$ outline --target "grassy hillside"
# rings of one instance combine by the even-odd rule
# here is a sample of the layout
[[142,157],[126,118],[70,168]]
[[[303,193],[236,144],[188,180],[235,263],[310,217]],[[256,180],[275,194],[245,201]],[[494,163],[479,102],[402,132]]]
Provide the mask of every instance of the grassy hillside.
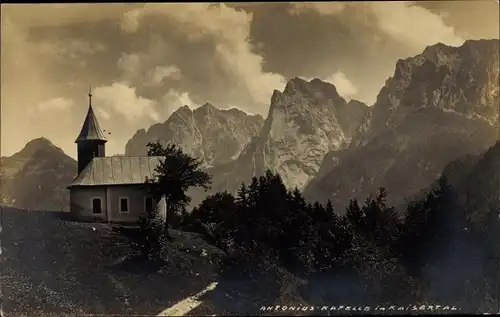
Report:
[[173,239],[170,243],[167,256],[168,264],[162,267],[146,266],[131,260],[136,251],[131,246],[116,238],[110,225],[104,224],[70,222],[59,219],[56,213],[2,208],[2,275],[3,309],[7,316],[79,316],[83,314],[114,314],[118,315],[139,314],[155,315],[188,297],[201,291],[214,281],[218,282],[217,288],[200,297],[202,304],[187,314],[195,314],[258,314],[260,305],[270,305],[287,300],[296,303],[295,289],[301,282],[284,270],[270,271],[260,276],[244,275],[224,269],[221,261],[225,254],[217,248],[206,243],[198,234],[172,230]]
[[[139,265],[124,265],[125,256],[133,253],[129,246],[113,243],[111,227],[101,224],[87,224],[67,222],[57,219],[52,213],[22,211],[4,208],[2,216],[2,257],[4,311],[9,316],[40,316],[51,313],[59,316],[69,314],[155,314],[184,298],[201,290],[215,278],[217,258],[220,253],[217,249],[208,245],[195,234],[173,232],[175,238],[171,247],[171,265],[160,270],[149,270]],[[201,249],[208,249],[208,257],[200,256]]]

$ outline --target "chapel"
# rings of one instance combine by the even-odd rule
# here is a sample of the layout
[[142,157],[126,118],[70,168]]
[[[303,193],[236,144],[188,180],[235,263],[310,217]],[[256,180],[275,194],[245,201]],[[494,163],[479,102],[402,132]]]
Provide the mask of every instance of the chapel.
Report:
[[92,95],[89,90],[89,101],[88,110],[80,132],[75,141],[77,145],[77,156],[78,164],[77,175],[68,188],[70,192],[70,203],[69,210],[72,219],[84,221],[103,222],[136,222],[142,214],[158,206],[158,202],[141,187],[147,178],[152,177],[161,157],[155,156],[143,156],[139,157],[119,156],[106,157],[105,150],[107,140],[99,125],[98,121],[92,106]]

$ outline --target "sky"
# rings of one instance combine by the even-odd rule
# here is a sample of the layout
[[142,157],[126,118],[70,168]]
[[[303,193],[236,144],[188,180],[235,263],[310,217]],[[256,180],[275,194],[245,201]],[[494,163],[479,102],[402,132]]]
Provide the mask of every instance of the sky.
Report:
[[246,112],[267,117],[272,90],[282,90],[287,80],[294,77],[319,78],[335,84],[339,93],[347,99],[356,99],[372,105],[387,78],[393,75],[397,60],[420,54],[426,46],[441,43],[458,47],[467,39],[499,38],[499,10],[497,0],[463,1],[264,3],[236,3],[214,4],[195,3],[139,4],[1,4],[1,156],[10,156],[34,138],[46,137],[72,157],[76,156],[75,140],[88,108],[88,93],[90,84],[93,94],[92,103],[102,129],[108,131],[107,155],[122,154],[126,143],[137,130],[166,120],[171,113],[184,104],[194,108],[208,102],[221,109],[236,107]]

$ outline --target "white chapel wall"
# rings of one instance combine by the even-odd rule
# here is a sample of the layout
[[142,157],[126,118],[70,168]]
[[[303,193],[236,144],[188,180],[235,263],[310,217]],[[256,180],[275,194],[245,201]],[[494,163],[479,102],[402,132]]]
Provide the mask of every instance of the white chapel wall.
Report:
[[[106,195],[106,191],[105,187],[75,187],[70,190],[70,211],[76,220],[96,221],[106,221],[107,210]],[[97,214],[93,213],[92,204],[92,198],[101,198],[101,213]]]

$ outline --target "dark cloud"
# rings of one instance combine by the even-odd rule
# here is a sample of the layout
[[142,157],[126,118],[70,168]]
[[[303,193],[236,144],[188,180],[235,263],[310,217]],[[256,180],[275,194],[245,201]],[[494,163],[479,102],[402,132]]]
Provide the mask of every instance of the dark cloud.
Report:
[[[353,97],[369,104],[373,103],[378,92],[387,78],[393,74],[396,60],[420,53],[426,45],[431,45],[439,41],[449,44],[460,44],[462,38],[455,33],[453,27],[443,24],[439,16],[423,8],[400,3],[324,3],[296,4],[295,12],[291,14],[289,5],[283,5],[272,10],[255,12],[252,27],[252,38],[259,52],[265,59],[265,70],[282,74],[287,78],[297,76],[326,78],[337,72],[342,72],[360,89]],[[433,28],[432,33],[427,32],[429,27]]]

